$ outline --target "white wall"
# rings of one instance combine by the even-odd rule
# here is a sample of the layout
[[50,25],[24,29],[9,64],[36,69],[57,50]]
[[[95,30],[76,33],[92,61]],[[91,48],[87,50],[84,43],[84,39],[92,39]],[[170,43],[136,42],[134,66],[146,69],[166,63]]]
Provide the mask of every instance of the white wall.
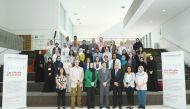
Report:
[[[10,31],[10,32],[14,33],[18,35],[32,35],[33,37],[32,39],[36,39],[37,40],[32,40],[32,49],[42,49],[46,48],[47,44],[47,40],[52,39],[53,39],[54,34],[55,30],[58,30],[58,18],[59,10],[58,12],[59,6],[58,8],[59,2],[59,0],[9,0],[9,9],[10,11],[8,15],[10,19],[9,20],[8,27]],[[33,36],[38,36],[38,39],[34,38],[35,37]]]
[[[151,32],[152,34],[152,43],[156,42],[160,42],[162,38],[163,37],[178,45],[187,50],[190,51],[190,47],[189,45],[190,39],[189,35],[190,37],[190,24],[189,26],[190,22],[190,8],[188,9],[182,13],[179,14],[173,18],[163,24],[162,25],[162,26],[156,28]],[[163,45],[159,45],[163,48],[167,47],[164,45]]]
[[180,46],[189,51],[190,51],[190,47],[189,45],[190,39],[189,35],[190,36],[190,8],[188,9],[174,18],[165,23],[162,28],[162,36],[170,40]]
[[58,0],[9,0],[9,6],[10,10],[9,17],[11,18],[8,25],[8,29],[9,27],[11,31],[17,34],[23,34],[40,35],[44,35],[48,37],[52,37],[52,35],[54,32],[58,27],[58,10],[57,6],[58,4]]
[[100,36],[104,37],[104,40],[114,40],[118,42],[122,40],[128,40],[126,39],[133,40],[138,36],[139,36],[141,35],[133,34],[129,34],[124,31],[123,24],[122,22],[118,22],[118,23],[112,25],[112,24],[92,25],[82,25],[84,24],[79,25],[75,25],[74,30],[74,35],[77,35],[80,40],[87,39],[85,40],[90,40],[92,37],[97,39],[98,42],[100,40],[98,40]]
[[8,21],[8,14],[7,16],[8,12],[8,1],[6,0],[0,0],[0,13],[1,13],[0,17],[1,15],[0,20],[0,29],[8,30],[7,29],[8,23],[7,25]]
[[156,48],[155,45],[155,43],[159,43],[161,39],[161,36],[160,31],[161,27],[159,26],[160,27],[156,27],[151,33],[151,38],[152,48]]
[[73,37],[73,25],[67,13],[66,15],[66,25],[65,32],[66,30],[68,34],[67,35],[71,37],[72,35]]
[[[161,26],[157,28],[156,28],[151,32],[152,34],[153,42],[159,42],[161,48],[164,48],[170,51],[177,51],[185,49],[185,51],[189,51],[190,52],[190,45],[189,47],[190,39],[190,20],[190,8],[188,9],[187,9],[183,12],[179,14],[173,18],[166,22]],[[189,53],[185,52],[185,62],[190,65],[190,53]],[[160,33],[160,28],[161,30],[161,36]],[[168,40],[165,40],[166,39]],[[182,48],[184,49],[181,49]]]
[[84,25],[80,24],[82,25],[76,25],[74,28],[74,35],[77,35],[79,39],[91,39],[92,37],[96,37],[95,38],[100,36],[102,33],[108,29],[109,29],[109,26],[99,25]]
[[[0,20],[0,29],[6,30],[15,34],[20,35],[32,35],[32,50],[37,49],[45,49],[47,46],[47,41],[54,38],[53,37],[56,30],[57,32],[56,42],[60,42],[60,38],[59,34],[68,35],[66,34],[72,35],[72,31],[71,27],[73,26],[71,21],[70,23],[69,18],[69,16],[66,17],[66,19],[60,19],[61,15],[60,14],[60,5],[63,4],[62,0],[0,0],[0,11],[1,15]],[[61,20],[67,21],[66,22],[65,26],[67,30],[66,30],[60,26]],[[35,36],[39,36],[36,39]]]

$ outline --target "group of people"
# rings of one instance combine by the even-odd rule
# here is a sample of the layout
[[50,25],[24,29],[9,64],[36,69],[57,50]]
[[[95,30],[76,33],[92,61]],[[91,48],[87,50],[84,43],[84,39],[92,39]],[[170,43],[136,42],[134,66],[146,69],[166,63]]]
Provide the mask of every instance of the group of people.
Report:
[[75,97],[77,94],[77,103],[78,107],[82,107],[81,97],[82,95],[82,91],[86,91],[87,94],[86,99],[86,104],[89,109],[95,107],[95,96],[97,87],[100,91],[100,108],[105,107],[109,109],[109,93],[111,89],[113,92],[113,109],[117,106],[121,109],[122,103],[122,91],[126,91],[127,98],[128,102],[128,108],[132,109],[134,104],[134,91],[137,90],[138,98],[138,107],[144,109],[145,109],[146,101],[147,90],[154,91],[158,91],[157,82],[157,64],[152,55],[147,58],[146,54],[143,50],[143,45],[137,37],[135,44],[129,42],[126,46],[122,41],[119,46],[115,45],[115,41],[112,41],[111,45],[107,45],[103,40],[103,37],[100,37],[98,43],[96,43],[93,37],[89,46],[84,39],[80,45],[80,43],[77,38],[77,36],[74,36],[74,40],[72,43],[67,36],[62,48],[60,48],[58,43],[54,44],[52,40],[48,43],[47,51],[44,56],[40,50],[35,59],[35,81],[38,82],[44,81],[44,87],[43,91],[46,92],[56,91],[58,94],[57,99],[58,105],[58,109],[62,106],[65,108],[65,93],[68,92],[71,94],[71,109],[74,109],[75,105]]

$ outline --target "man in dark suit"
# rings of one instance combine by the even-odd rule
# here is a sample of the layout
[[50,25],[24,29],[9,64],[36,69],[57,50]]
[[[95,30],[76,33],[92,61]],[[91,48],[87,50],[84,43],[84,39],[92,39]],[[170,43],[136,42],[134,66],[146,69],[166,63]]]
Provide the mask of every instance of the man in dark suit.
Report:
[[99,70],[99,73],[98,77],[99,75],[100,89],[100,109],[104,107],[104,106],[109,109],[110,109],[109,104],[109,91],[111,76],[111,72],[110,70],[106,68],[106,63],[104,62],[102,62],[102,69]]
[[123,75],[121,69],[119,69],[119,64],[117,63],[115,63],[115,70],[114,68],[111,72],[111,78],[112,76],[111,83],[113,91],[113,108],[116,108],[116,106],[119,106],[119,109],[122,109],[121,105],[122,107],[122,89]]

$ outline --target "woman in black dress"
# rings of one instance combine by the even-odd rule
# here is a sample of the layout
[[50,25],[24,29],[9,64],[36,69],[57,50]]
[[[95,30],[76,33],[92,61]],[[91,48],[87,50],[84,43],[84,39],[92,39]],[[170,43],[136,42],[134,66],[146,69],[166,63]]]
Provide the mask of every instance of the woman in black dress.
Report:
[[53,91],[54,87],[53,89],[54,83],[54,71],[52,59],[50,56],[48,59],[48,61],[45,65],[45,80],[44,87],[43,91],[45,92],[49,92]]
[[137,38],[135,44],[134,42],[133,48],[137,54],[137,52],[138,52],[140,47],[144,48],[143,47],[143,45],[139,39],[140,38]]
[[35,81],[38,82],[43,82],[44,78],[44,57],[41,51],[42,50],[39,50],[35,58],[34,66],[35,76]]
[[151,54],[150,59],[147,64],[147,71],[149,79],[148,86],[148,90],[151,91],[158,91],[157,76],[157,63],[154,59],[152,55]]

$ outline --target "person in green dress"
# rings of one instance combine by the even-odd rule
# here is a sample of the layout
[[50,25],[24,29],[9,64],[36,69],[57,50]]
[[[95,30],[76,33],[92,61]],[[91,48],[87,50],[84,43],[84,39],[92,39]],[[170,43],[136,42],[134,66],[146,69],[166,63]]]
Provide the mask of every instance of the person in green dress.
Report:
[[94,67],[94,63],[92,61],[90,64],[90,68],[85,71],[85,78],[86,82],[85,80],[85,85],[87,92],[87,105],[88,109],[93,108],[94,108],[95,102],[95,91],[97,84],[98,78],[98,74]]

